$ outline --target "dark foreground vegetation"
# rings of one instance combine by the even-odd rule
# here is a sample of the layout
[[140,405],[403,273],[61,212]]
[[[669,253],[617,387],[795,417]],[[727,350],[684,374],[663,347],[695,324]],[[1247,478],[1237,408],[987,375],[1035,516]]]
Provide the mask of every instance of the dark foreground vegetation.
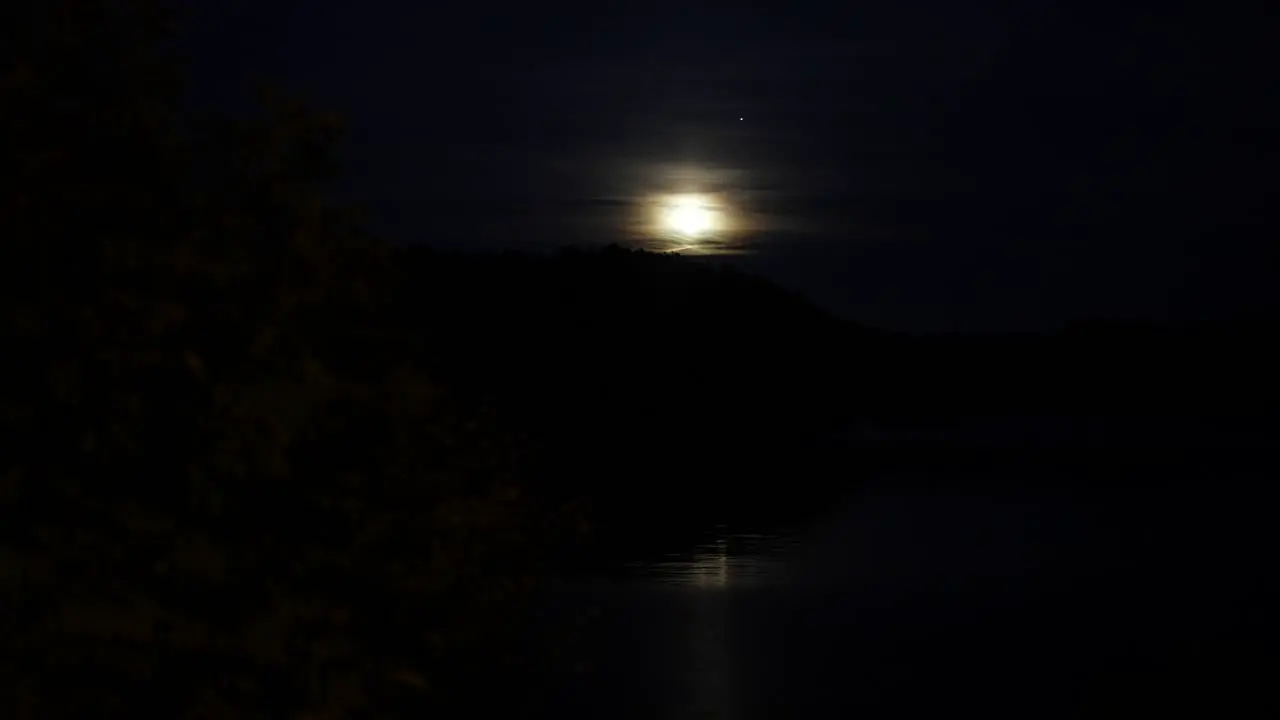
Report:
[[[157,710],[167,717],[395,717],[462,703],[475,716],[497,699],[519,702],[520,659],[514,645],[524,601],[567,548],[605,545],[637,528],[679,529],[725,503],[772,504],[830,489],[795,484],[823,460],[812,442],[855,419],[912,422],[990,412],[1083,412],[1103,407],[1208,412],[1242,401],[1268,407],[1266,321],[1225,337],[1127,327],[1086,328],[1047,336],[917,338],[864,329],[832,318],[792,294],[731,267],[615,247],[484,256],[384,246],[364,235],[358,213],[327,192],[340,125],[287,96],[266,93],[253,117],[210,117],[184,107],[181,65],[164,51],[170,21],[152,2],[42,2],[7,10],[0,75],[0,512],[0,714],[8,718],[126,716]],[[1194,359],[1211,346],[1218,358],[1201,368]],[[460,690],[481,679],[489,693]]]
[[0,44],[0,350],[0,595],[0,714],[7,718],[132,717],[144,712],[170,717],[396,717],[464,699],[471,714],[499,695],[461,693],[460,683],[480,677],[501,686],[510,658],[509,630],[535,575],[546,526],[560,526],[554,508],[535,508],[521,489],[517,473],[526,440],[427,372],[387,312],[394,267],[386,250],[362,236],[355,213],[326,194],[337,125],[288,98],[267,94],[253,117],[220,118],[197,115],[184,108],[181,65],[166,53],[169,20],[153,2],[38,2],[6,7]]

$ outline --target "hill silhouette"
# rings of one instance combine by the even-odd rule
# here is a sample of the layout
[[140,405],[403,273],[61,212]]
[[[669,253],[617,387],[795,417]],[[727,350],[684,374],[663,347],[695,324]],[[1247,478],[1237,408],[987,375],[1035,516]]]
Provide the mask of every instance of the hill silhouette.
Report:
[[509,423],[527,429],[538,451],[529,468],[542,486],[559,497],[588,497],[598,502],[621,501],[635,514],[647,504],[668,506],[657,518],[670,520],[672,493],[688,496],[690,513],[731,489],[738,495],[768,491],[756,482],[763,470],[793,463],[806,442],[844,421],[851,412],[842,354],[858,333],[793,293],[735,269],[681,256],[614,247],[593,249],[569,248],[547,253],[513,252],[485,255],[406,248],[395,254],[401,286],[394,304],[400,323],[418,334],[421,361],[441,377],[499,411]]
[[[1087,431],[1101,417],[1112,425],[1157,425],[1155,418],[1182,418],[1221,425],[1253,423],[1275,409],[1276,385],[1270,373],[1275,325],[1267,314],[1204,327],[1177,328],[1109,319],[1083,321],[1052,332],[916,335],[872,329],[832,316],[793,292],[719,261],[610,246],[542,252],[468,253],[413,247],[393,251],[398,283],[391,302],[397,322],[415,341],[418,363],[525,432],[534,450],[525,460],[531,486],[549,499],[589,503],[596,522],[620,536],[659,523],[670,529],[737,506],[777,509],[788,499],[825,497],[847,491],[883,463],[1033,462],[1041,466],[1104,467],[1158,453],[1171,462],[1197,448],[1171,436],[1151,447]],[[1086,429],[1034,442],[1011,439],[993,448],[966,448],[950,443],[880,443],[852,449],[824,441],[849,426],[962,427],[992,417],[1057,417]],[[1246,462],[1240,450],[1215,462]]]

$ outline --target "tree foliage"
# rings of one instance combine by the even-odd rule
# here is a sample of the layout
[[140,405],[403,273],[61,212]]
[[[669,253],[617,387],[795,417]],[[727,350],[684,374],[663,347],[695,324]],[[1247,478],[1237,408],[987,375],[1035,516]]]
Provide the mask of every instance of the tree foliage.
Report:
[[0,400],[0,638],[0,699],[5,717],[116,716],[157,708],[170,717],[345,717],[441,702],[453,670],[491,667],[502,652],[503,624],[529,585],[536,528],[518,483],[519,439],[406,359],[406,335],[391,322],[384,298],[390,278],[385,251],[360,232],[359,215],[325,193],[341,123],[279,93],[263,93],[260,113],[250,119],[204,118],[183,108],[180,65],[165,49],[171,23],[157,2],[40,1],[11,8],[0,71],[0,249],[2,381]]

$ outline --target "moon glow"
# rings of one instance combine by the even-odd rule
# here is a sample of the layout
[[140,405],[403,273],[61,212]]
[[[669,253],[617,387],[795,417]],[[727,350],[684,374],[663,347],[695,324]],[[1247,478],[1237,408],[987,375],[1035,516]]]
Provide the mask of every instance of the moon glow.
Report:
[[719,222],[718,212],[704,198],[694,195],[683,195],[670,198],[663,206],[660,221],[665,231],[687,239],[695,239],[703,237],[715,231]]

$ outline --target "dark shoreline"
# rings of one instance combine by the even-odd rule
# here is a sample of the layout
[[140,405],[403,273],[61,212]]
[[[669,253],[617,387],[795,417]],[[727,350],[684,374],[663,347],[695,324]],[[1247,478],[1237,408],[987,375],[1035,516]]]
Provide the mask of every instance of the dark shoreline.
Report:
[[[720,482],[708,483],[706,474],[682,474],[683,482],[669,478],[660,492],[595,497],[591,503],[596,529],[587,543],[565,557],[563,568],[573,573],[643,561],[692,548],[725,525],[734,532],[769,532],[802,528],[821,518],[830,508],[854,494],[876,492],[958,492],[977,495],[1062,494],[1087,502],[1104,503],[1135,493],[1257,491],[1276,472],[1278,457],[1265,441],[1274,425],[1259,422],[1254,432],[1231,444],[1137,444],[1114,441],[1089,445],[1057,444],[1049,447],[987,446],[942,441],[888,442],[851,442],[835,434],[794,449],[786,457],[803,459],[791,463],[780,457],[753,467],[727,466],[718,474]],[[634,490],[645,486],[638,480],[623,485]],[[676,500],[671,488],[683,488]]]

